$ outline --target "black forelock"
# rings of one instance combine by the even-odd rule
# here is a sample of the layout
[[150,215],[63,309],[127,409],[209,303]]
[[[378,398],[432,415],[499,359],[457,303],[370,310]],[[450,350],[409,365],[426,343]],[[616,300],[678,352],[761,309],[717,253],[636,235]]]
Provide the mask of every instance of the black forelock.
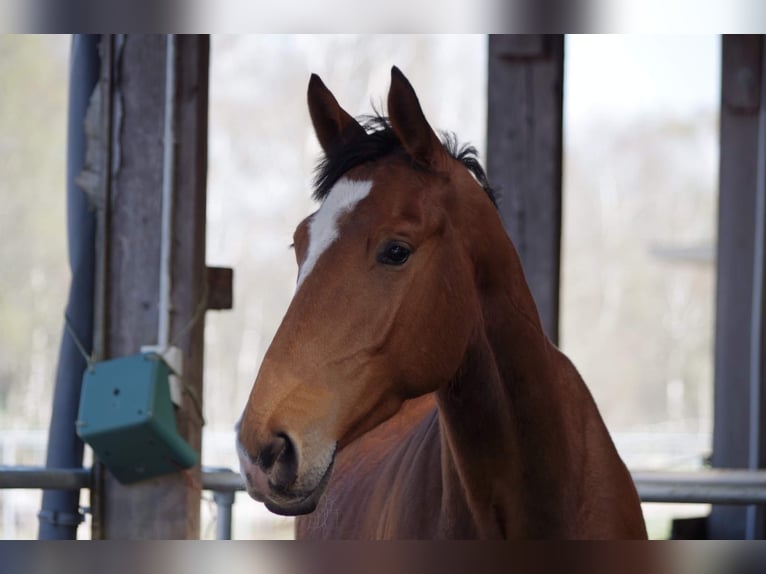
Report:
[[[398,137],[393,130],[387,117],[379,115],[360,117],[360,123],[365,130],[366,134],[338,144],[326,151],[316,166],[315,173],[313,198],[318,201],[323,201],[337,181],[353,168],[391,155],[408,156]],[[444,132],[440,134],[442,144],[449,155],[463,164],[476,179],[496,207],[496,199],[485,172],[478,159],[475,147],[468,145],[460,145],[454,133]],[[413,167],[418,166],[413,159]]]

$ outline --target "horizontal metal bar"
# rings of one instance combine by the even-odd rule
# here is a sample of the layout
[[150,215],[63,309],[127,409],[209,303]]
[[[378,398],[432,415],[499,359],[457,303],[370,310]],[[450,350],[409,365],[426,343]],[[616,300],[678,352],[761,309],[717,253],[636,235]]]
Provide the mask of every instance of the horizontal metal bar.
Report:
[[203,489],[215,492],[232,492],[245,490],[245,486],[242,478],[240,474],[227,469],[210,469],[202,468],[202,481]]
[[632,476],[642,502],[707,503],[712,504],[735,505],[762,504],[766,503],[766,470],[718,469],[711,469],[702,471],[673,472],[665,471],[633,471]]
[[[766,504],[766,470],[714,469],[694,472],[634,471],[632,475],[642,502],[701,503],[733,505]],[[40,467],[10,467],[0,466],[0,489],[47,489],[76,490],[91,487],[91,473],[89,469],[47,469]],[[244,484],[239,474],[227,469],[202,469],[202,486],[204,490],[216,492],[232,492],[244,490]]]
[[0,489],[39,489],[62,490],[77,490],[91,487],[91,470],[86,468],[62,469],[50,469],[42,467],[0,466]]
[[[0,466],[0,489],[40,489],[73,490],[88,488],[92,486],[90,469],[85,468],[65,469],[49,469],[42,467]],[[227,469],[202,469],[202,485],[204,490],[219,492],[229,492],[244,490],[244,484],[239,474]]]

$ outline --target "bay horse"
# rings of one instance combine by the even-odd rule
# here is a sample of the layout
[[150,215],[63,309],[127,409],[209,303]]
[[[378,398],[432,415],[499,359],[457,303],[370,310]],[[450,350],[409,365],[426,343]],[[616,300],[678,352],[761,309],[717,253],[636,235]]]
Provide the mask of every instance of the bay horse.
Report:
[[362,123],[350,116],[315,74],[308,86],[308,110],[324,156],[318,168],[314,194],[322,206],[298,225],[293,237],[299,271],[295,295],[264,358],[237,429],[237,449],[249,495],[276,514],[295,515],[298,538],[419,539],[444,538],[647,538],[637,492],[586,386],[571,362],[546,338],[517,253],[504,228],[485,175],[471,147],[458,148],[452,136],[441,140],[427,122],[415,92],[405,76],[394,66],[388,98],[388,119],[378,116]]

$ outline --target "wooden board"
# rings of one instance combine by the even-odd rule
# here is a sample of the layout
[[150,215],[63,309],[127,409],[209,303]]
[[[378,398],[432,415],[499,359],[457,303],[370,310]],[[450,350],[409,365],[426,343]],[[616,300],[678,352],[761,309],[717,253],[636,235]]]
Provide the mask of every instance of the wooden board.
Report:
[[[111,77],[111,172],[105,234],[104,307],[102,321],[104,357],[116,357],[138,352],[143,345],[156,343],[159,283],[166,37],[162,35],[128,35],[111,38],[111,69],[106,71]],[[177,342],[183,352],[185,382],[202,398],[203,343],[206,271],[205,266],[205,225],[209,38],[205,36],[177,36],[177,67],[178,135],[176,147],[176,177],[173,242],[171,339],[187,327],[195,314],[199,318]],[[178,539],[199,537],[200,476],[198,467],[187,473],[179,473],[123,487],[101,467],[94,502],[94,539]],[[201,423],[189,394],[185,394],[183,406],[176,414],[181,435],[198,451],[201,446]]]
[[564,36],[523,35],[491,35],[489,41],[487,168],[490,181],[497,190],[499,208],[507,230],[519,252],[531,290],[537,304],[546,333],[556,343],[558,339],[562,188],[563,76]]

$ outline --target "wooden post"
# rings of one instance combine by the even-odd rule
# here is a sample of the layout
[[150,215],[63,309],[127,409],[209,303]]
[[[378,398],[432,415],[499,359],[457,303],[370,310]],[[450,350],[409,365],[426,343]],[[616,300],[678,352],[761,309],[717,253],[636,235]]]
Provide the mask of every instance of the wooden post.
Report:
[[[157,343],[161,216],[161,193],[163,177],[163,126],[165,110],[166,35],[123,35],[104,39],[111,64],[104,72],[110,87],[101,97],[109,100],[110,167],[104,239],[103,276],[105,283],[101,328],[104,358],[119,357],[138,352],[142,346]],[[191,395],[202,397],[204,311],[206,303],[205,228],[209,40],[208,36],[177,36],[176,63],[177,133],[175,171],[172,281],[170,338],[182,349],[184,383],[190,387],[176,416],[180,434],[199,452],[201,445],[201,420]],[[200,467],[123,487],[106,470],[100,469],[94,504],[94,539],[182,539],[199,537]]]
[[560,35],[491,35],[489,41],[487,163],[489,179],[497,189],[499,208],[507,230],[520,255],[525,273],[547,334],[555,343],[558,339],[561,219],[563,84],[564,37]]
[[[754,463],[759,467],[765,467],[766,420],[765,415],[766,379],[763,367],[764,308],[756,303],[759,296],[763,301],[763,245],[757,229],[766,221],[766,211],[758,200],[758,193],[764,194],[763,181],[766,157],[764,123],[758,119],[764,112],[766,96],[763,92],[764,36],[724,36],[722,47],[722,87],[720,131],[720,175],[717,272],[713,460],[714,467],[746,468]],[[711,538],[739,539],[749,537],[763,538],[764,532],[763,508],[724,507],[716,506],[710,516],[709,533]]]

